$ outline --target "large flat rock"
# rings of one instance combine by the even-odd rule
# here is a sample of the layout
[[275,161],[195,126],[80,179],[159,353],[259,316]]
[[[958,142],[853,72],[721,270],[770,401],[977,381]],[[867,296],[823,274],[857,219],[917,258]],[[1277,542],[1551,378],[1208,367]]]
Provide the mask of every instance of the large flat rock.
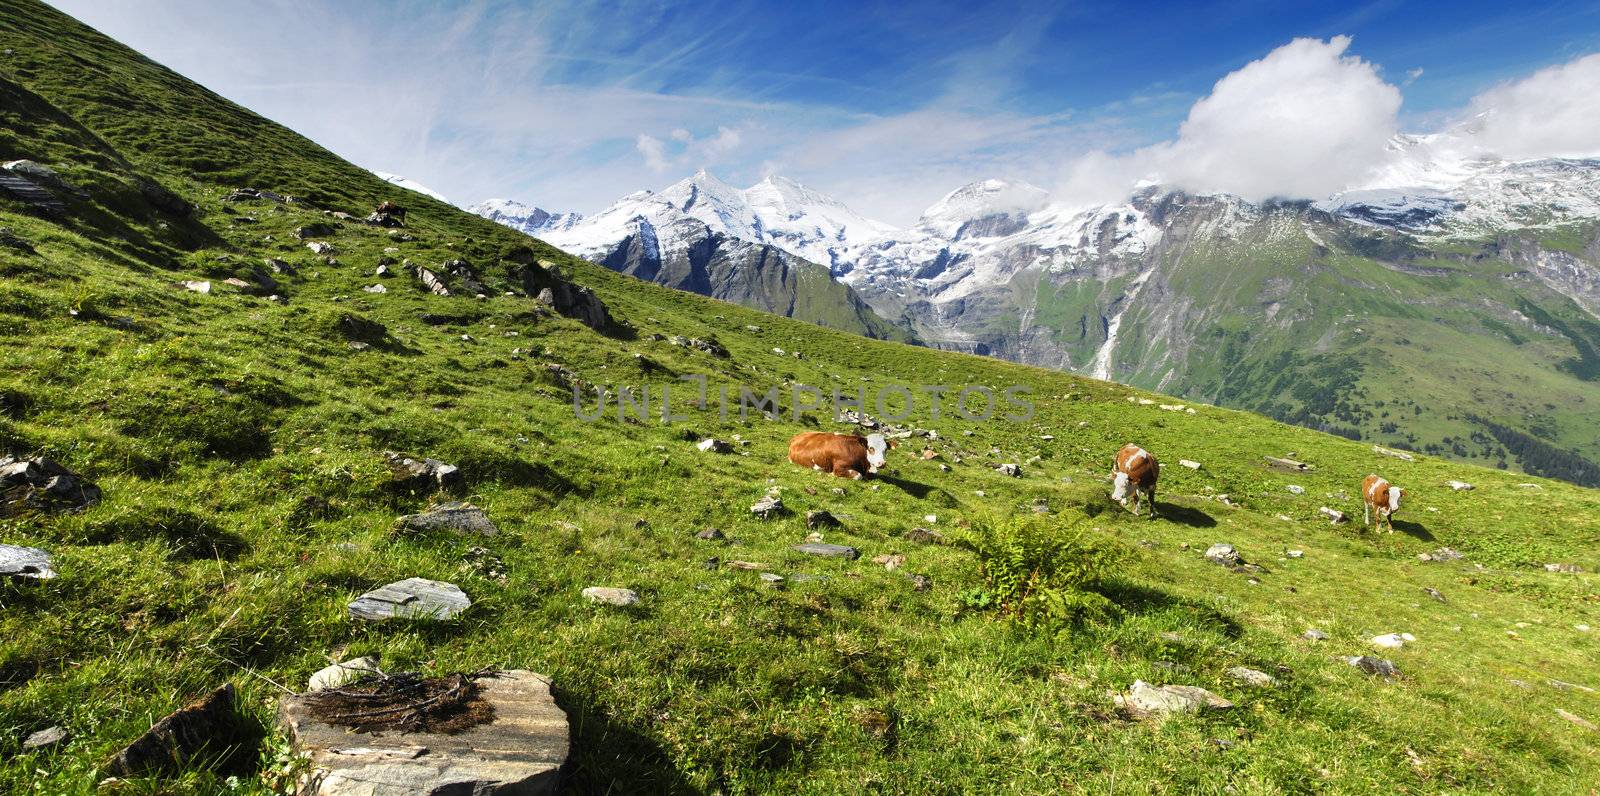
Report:
[[567,715],[555,704],[545,677],[516,669],[478,680],[481,697],[492,705],[494,720],[453,735],[402,732],[358,733],[314,718],[304,695],[285,697],[279,705],[279,723],[297,750],[310,753],[311,770],[300,792],[303,796],[517,796],[556,793],[560,768],[568,755],[569,741]]
[[453,584],[421,578],[409,578],[379,588],[362,595],[347,605],[351,619],[378,621],[394,618],[417,619],[449,619],[471,607],[471,600],[461,589]]

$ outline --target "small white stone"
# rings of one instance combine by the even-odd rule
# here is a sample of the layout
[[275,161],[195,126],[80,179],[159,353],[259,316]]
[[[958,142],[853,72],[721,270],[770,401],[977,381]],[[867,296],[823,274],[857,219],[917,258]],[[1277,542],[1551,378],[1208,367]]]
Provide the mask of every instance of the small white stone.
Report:
[[589,587],[582,590],[582,595],[591,601],[622,607],[630,606],[638,603],[640,599],[636,592],[629,589],[606,587]]
[[379,672],[377,659],[369,656],[334,664],[316,672],[308,679],[307,691],[318,691],[346,686],[358,681],[365,675]]

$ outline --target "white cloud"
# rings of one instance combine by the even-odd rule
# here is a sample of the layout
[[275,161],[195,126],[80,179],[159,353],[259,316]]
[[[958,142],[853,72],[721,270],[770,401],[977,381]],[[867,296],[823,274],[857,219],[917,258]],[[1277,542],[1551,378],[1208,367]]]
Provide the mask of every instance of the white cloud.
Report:
[[665,147],[664,142],[649,135],[641,134],[636,138],[636,149],[643,155],[646,166],[656,172],[664,172],[669,168],[670,164],[665,155]]
[[736,149],[742,141],[742,137],[738,130],[732,128],[719,126],[716,136],[702,143],[701,149],[707,157],[716,157]]
[[1140,149],[1122,158],[1097,153],[1071,163],[1063,180],[1062,194],[1075,200],[1103,200],[1109,192],[1124,191],[1137,179],[1151,179],[1194,192],[1224,192],[1256,201],[1274,197],[1319,198],[1361,181],[1385,160],[1388,141],[1397,131],[1397,113],[1401,103],[1400,90],[1384,81],[1373,64],[1345,54],[1351,39],[1339,35],[1329,40],[1296,39],[1217,81],[1210,94],[1193,105],[1175,140]]
[[1564,64],[1541,70],[1523,79],[1498,86],[1482,93],[1472,100],[1469,113],[1482,116],[1473,123],[1472,142],[1485,153],[1509,159],[1527,159],[1547,157],[1586,157],[1600,155],[1600,54],[1592,54]]

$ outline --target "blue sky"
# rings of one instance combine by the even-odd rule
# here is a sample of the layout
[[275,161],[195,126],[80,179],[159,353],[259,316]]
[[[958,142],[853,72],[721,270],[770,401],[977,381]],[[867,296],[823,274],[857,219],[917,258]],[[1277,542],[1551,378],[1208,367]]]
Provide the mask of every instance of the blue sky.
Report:
[[1176,139],[1191,109],[1223,79],[1300,37],[1352,39],[1323,59],[1356,59],[1404,100],[1374,117],[1408,131],[1430,131],[1461,118],[1485,90],[1600,51],[1600,4],[1211,2],[1207,3],[895,3],[542,3],[267,0],[55,0],[55,5],[240,103],[298,130],[363,166],[408,175],[465,205],[488,197],[514,197],[552,209],[591,212],[640,187],[660,188],[703,166],[738,185],[781,172],[890,222],[907,223],[942,194],[972,180],[1001,175],[1055,188],[1087,153],[1123,155]]

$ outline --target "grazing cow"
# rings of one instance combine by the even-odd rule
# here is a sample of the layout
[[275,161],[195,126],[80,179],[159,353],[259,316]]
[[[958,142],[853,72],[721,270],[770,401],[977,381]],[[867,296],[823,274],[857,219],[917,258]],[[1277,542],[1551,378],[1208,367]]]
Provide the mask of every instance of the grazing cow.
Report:
[[1112,498],[1127,507],[1130,493],[1134,504],[1129,508],[1135,516],[1140,502],[1147,503],[1149,508],[1148,517],[1152,519],[1156,516],[1155,494],[1160,465],[1153,455],[1137,445],[1127,443],[1115,456],[1113,476],[1114,488]]
[[1364,519],[1366,527],[1371,527],[1374,513],[1378,522],[1378,529],[1382,529],[1387,522],[1389,534],[1393,532],[1392,514],[1400,509],[1402,500],[1406,495],[1405,490],[1392,485],[1386,480],[1374,474],[1366,477],[1362,485],[1364,508]]
[[789,460],[796,464],[831,473],[836,476],[860,479],[877,472],[884,465],[888,449],[897,445],[896,441],[888,440],[880,433],[863,436],[826,432],[804,432],[792,438],[789,447]]

